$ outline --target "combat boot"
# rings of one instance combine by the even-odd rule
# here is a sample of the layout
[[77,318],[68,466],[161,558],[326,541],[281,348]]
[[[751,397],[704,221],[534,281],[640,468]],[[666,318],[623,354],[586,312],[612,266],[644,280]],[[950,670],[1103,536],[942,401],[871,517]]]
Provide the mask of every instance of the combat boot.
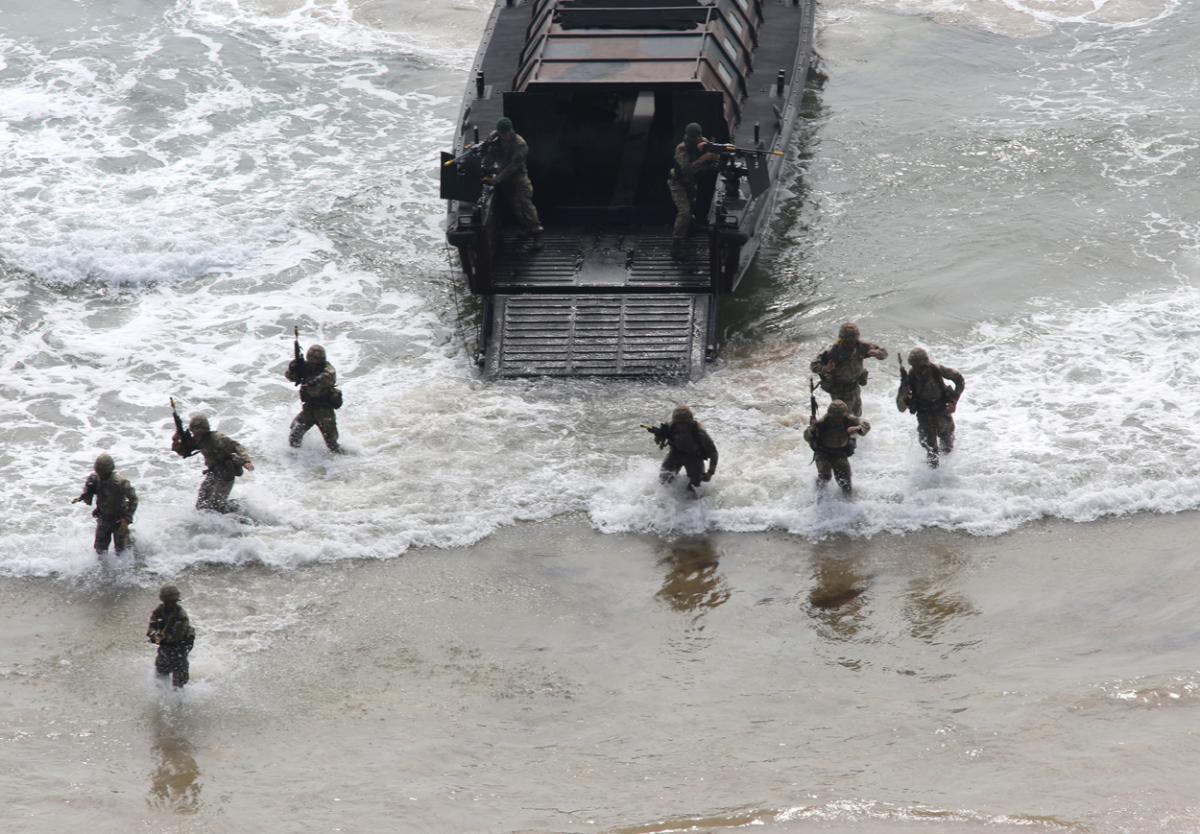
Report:
[[684,256],[683,241],[677,237],[672,240],[671,252],[670,255],[672,260],[676,261],[680,261],[684,260]]
[[543,233],[542,229],[537,229],[532,235],[525,244],[525,251],[532,253],[541,251],[544,247],[543,237]]

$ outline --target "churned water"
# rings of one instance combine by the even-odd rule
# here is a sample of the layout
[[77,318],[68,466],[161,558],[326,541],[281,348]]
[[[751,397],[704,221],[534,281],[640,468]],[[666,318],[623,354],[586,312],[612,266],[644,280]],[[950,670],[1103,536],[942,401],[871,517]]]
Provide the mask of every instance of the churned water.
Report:
[[[29,767],[19,808],[28,831],[60,831],[66,803],[122,832],[165,819],[181,830],[668,831],[768,825],[782,831],[1200,831],[1191,716],[1200,679],[1188,655],[1200,626],[1180,597],[1182,519],[1138,519],[1133,534],[1103,518],[1200,509],[1200,338],[1200,52],[1200,10],[1180,0],[831,0],[821,7],[817,47],[826,81],[812,88],[769,240],[736,296],[722,299],[723,358],[697,383],[481,382],[471,360],[476,304],[464,291],[443,241],[436,175],[490,2],[401,0],[0,0],[0,504],[6,511],[0,558],[9,639],[0,674],[16,705],[0,758]],[[855,457],[856,501],[817,500],[801,429],[807,418],[808,363],[847,318],[894,353],[920,345],[967,377],[956,455],[936,472],[924,468],[911,417],[894,411],[895,359],[873,364],[864,404],[874,427]],[[258,466],[235,487],[251,519],[220,518],[192,509],[200,464],[170,454],[170,396],[246,444]],[[147,593],[162,576],[181,580],[201,630],[194,685],[181,705],[151,695],[141,629]],[[298,453],[286,446],[296,393],[284,378],[293,327],[326,346],[347,398],[339,417],[347,456],[329,457],[313,435]],[[87,511],[69,504],[102,449],[139,488],[138,566],[97,568]],[[721,449],[721,465],[702,502],[690,503],[656,486],[658,452],[637,424],[664,418],[678,401],[691,403]],[[105,762],[118,793],[150,773],[151,795],[135,809],[87,792],[94,762]],[[327,792],[310,770],[314,755],[362,776]],[[357,816],[334,813],[334,801],[356,799]],[[81,674],[96,688],[81,705],[75,687]],[[350,719],[383,720],[381,737]],[[272,763],[262,739],[290,758]]]

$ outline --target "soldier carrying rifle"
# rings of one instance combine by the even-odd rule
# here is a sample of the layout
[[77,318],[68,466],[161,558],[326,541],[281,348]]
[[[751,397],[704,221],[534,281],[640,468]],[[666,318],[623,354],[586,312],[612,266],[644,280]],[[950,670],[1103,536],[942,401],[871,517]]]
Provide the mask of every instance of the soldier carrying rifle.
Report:
[[[686,471],[688,478],[688,489],[693,495],[701,483],[712,479],[718,462],[718,451],[711,438],[686,405],[681,405],[674,409],[670,422],[661,424],[657,427],[642,425],[646,430],[653,434],[660,449],[669,445],[670,449],[661,466],[660,479],[664,484],[672,482],[681,468]],[[706,459],[708,463],[707,471],[703,466]]]

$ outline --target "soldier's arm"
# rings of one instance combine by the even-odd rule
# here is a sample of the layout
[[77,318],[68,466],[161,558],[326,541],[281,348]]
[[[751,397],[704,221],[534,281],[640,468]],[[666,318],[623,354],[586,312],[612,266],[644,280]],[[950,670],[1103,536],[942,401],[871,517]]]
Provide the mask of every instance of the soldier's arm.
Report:
[[888,351],[881,346],[873,344],[867,344],[865,355],[871,357],[881,360],[885,360],[888,355]]
[[235,441],[229,439],[232,449],[232,456],[236,462],[248,471],[254,471],[254,465],[248,453],[243,446]]
[[859,418],[857,424],[859,428],[859,432],[860,436],[865,435],[869,432],[871,427],[869,422],[865,419]]
[[318,398],[328,395],[336,383],[336,373],[332,365],[327,363],[321,373],[305,381],[301,387],[309,397]]
[[135,489],[129,481],[125,480],[123,484],[123,489],[125,501],[125,517],[131,522],[138,507],[138,497]]
[[965,387],[965,381],[962,375],[954,369],[944,366],[939,365],[938,369],[944,379],[950,380],[955,386],[953,399],[956,403],[961,396]]
[[74,499],[72,503],[84,502],[91,507],[97,488],[97,477],[93,474],[86,478],[83,491],[78,497]]
[[702,441],[705,456],[708,461],[708,470],[710,474],[716,469],[719,457],[717,448],[710,435],[703,429],[701,429]]
[[498,185],[503,183],[510,179],[516,171],[520,169],[527,159],[528,155],[528,145],[523,142],[518,142],[514,148],[509,161],[494,177],[494,183]]
[[293,383],[300,382],[301,380],[300,370],[302,366],[295,358],[289,361],[289,365],[285,373],[285,378]]

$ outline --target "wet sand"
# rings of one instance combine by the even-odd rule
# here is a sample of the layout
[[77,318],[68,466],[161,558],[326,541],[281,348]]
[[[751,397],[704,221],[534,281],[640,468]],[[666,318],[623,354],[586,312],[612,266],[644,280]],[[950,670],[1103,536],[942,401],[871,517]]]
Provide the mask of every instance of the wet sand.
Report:
[[1200,708],[1200,617],[1191,591],[1200,579],[1192,538],[1200,532],[1200,515],[1140,516],[1090,524],[1044,523],[992,540],[940,533],[809,543],[785,535],[725,534],[671,543],[645,536],[600,534],[572,520],[511,528],[470,549],[413,551],[396,560],[345,562],[282,572],[255,567],[194,569],[177,578],[199,635],[192,661],[193,682],[179,698],[157,689],[143,632],[159,578],[119,567],[77,579],[0,579],[0,781],[6,832],[254,831],[599,832],[721,831],[739,827],[791,832],[1007,831],[1180,832],[1200,830],[1200,757],[1194,709]]

